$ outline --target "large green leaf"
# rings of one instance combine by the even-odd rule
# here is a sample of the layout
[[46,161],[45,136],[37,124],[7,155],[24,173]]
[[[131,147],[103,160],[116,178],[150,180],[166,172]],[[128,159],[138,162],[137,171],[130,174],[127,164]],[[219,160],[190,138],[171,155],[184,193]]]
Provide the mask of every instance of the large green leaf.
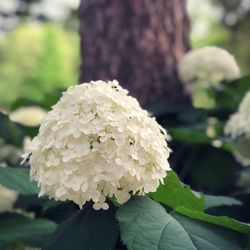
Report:
[[39,191],[35,183],[30,181],[29,178],[29,169],[25,168],[13,168],[9,167],[3,168],[0,167],[0,184],[8,188],[19,192],[20,193],[25,195],[30,194],[38,193]]
[[[57,223],[60,223],[68,219],[72,216],[79,211],[79,206],[77,205],[73,202],[72,201],[64,202],[52,200],[48,200],[48,198],[44,196],[42,200],[40,197],[40,202],[42,203],[44,210],[45,208],[44,215],[45,217],[54,221]],[[47,198],[47,201],[44,199],[45,198]]]
[[17,241],[21,241],[28,244],[36,246],[40,246],[50,233],[54,231],[57,225],[53,222],[45,219],[33,219],[25,217],[19,214],[4,213],[0,215],[0,249],[3,249],[4,246],[12,242]]
[[228,228],[236,231],[241,233],[250,234],[250,224],[240,222],[236,220],[226,216],[216,216],[207,214],[201,211],[197,211],[186,208],[182,206],[176,209],[177,212],[194,219],[214,224]]
[[[195,220],[177,213],[173,213],[172,216],[174,217],[187,233],[192,241],[195,247],[194,249],[201,250],[233,250],[246,249],[247,241],[247,237],[243,234],[215,225]],[[187,247],[183,249],[188,249]]]
[[169,171],[164,181],[164,185],[162,183],[155,193],[151,193],[150,196],[156,201],[168,206],[172,208],[175,208],[182,205],[188,208],[196,210],[200,210],[202,211],[204,210],[205,202],[203,195],[202,195],[198,193],[193,193],[189,186],[183,185],[174,171]]
[[226,205],[215,207],[211,207],[206,210],[206,213],[217,216],[227,216],[231,218],[233,218],[239,221],[247,223],[250,223],[250,215],[249,211],[250,203],[250,193],[244,193],[240,194],[240,192],[235,198],[243,204],[239,205],[235,204],[230,205]]
[[209,195],[205,195],[205,209],[211,208],[213,207],[224,206],[241,205],[242,205],[242,202],[232,197],[222,196]]
[[116,216],[120,224],[121,238],[128,248],[128,249],[139,250],[170,249],[168,250],[177,249],[195,249],[195,248],[191,240],[180,224],[169,214],[166,211],[161,205],[153,201],[147,197],[134,197],[119,209]]
[[[239,200],[232,197],[226,196],[212,195],[204,194],[205,202],[205,210],[211,208],[223,206],[229,206],[238,205],[242,205],[242,202]],[[196,195],[200,195],[200,193],[193,190],[191,191]]]
[[192,144],[207,143],[211,143],[212,139],[213,138],[208,137],[205,132],[196,130],[194,128],[184,127],[180,127],[176,128],[173,128],[169,130],[170,134],[174,139],[175,140],[179,141],[185,144]]
[[245,245],[245,236],[237,232],[221,227],[207,223],[194,220],[178,214],[176,213],[167,213],[165,209],[159,204],[147,197],[135,197],[118,209],[117,216],[121,231],[121,238],[128,248],[128,250],[132,249],[135,250],[184,250],[182,249],[194,250],[235,249],[243,249],[241,244]]
[[115,207],[111,205],[108,210],[94,210],[91,204],[86,204],[84,209],[78,212],[73,216],[58,226],[56,230],[42,248],[44,250],[78,250],[87,249],[98,250],[102,249],[103,250],[114,249],[116,242],[118,238],[118,227],[117,223],[115,219]]

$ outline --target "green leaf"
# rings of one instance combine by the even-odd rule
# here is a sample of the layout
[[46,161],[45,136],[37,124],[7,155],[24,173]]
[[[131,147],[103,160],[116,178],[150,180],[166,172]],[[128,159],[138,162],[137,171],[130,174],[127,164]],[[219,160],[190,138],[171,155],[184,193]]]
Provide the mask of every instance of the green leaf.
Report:
[[134,197],[121,207],[117,212],[117,219],[118,219],[121,231],[121,237],[128,249],[139,250],[181,250],[185,249],[194,250],[235,249],[242,249],[240,244],[245,244],[244,240],[245,236],[237,232],[225,228],[194,220],[178,214],[176,213],[167,213],[165,209],[159,204],[147,197]]
[[78,212],[73,216],[58,226],[56,230],[42,248],[42,250],[79,250],[86,249],[97,250],[104,249],[102,250],[114,249],[116,242],[118,238],[118,227],[117,223],[115,219],[115,213],[116,209],[112,204],[108,210],[95,210],[92,208],[92,204],[86,204],[84,209]]
[[22,144],[23,137],[23,133],[20,126],[17,124],[9,120],[9,117],[1,112],[0,113],[0,138],[3,138],[6,143],[11,144],[17,146],[21,146]]
[[193,193],[189,186],[183,185],[180,181],[177,175],[174,171],[169,171],[166,178],[165,178],[163,186],[162,183],[155,193],[151,193],[150,195],[154,200],[170,207],[174,209],[179,206],[184,206],[191,209],[203,211],[204,210],[205,202],[203,195],[202,195],[198,193]]
[[[246,249],[247,241],[247,237],[243,234],[215,225],[208,223],[199,221],[182,215],[177,213],[173,213],[172,216],[174,217],[187,233],[195,246],[194,250],[195,249],[202,250],[222,250],[220,249],[229,250],[235,250]],[[187,247],[183,249],[188,249]]]
[[219,148],[215,148],[209,145],[198,145],[194,146],[192,145],[185,154],[187,156],[182,158],[183,162],[189,165],[188,174],[192,182],[199,186],[210,190],[216,192],[220,191],[224,191],[232,187],[237,179],[238,172],[241,167],[236,161],[234,157],[228,152],[224,150]]
[[15,241],[20,241],[30,245],[39,246],[43,243],[44,239],[46,239],[51,232],[55,230],[56,226],[54,222],[44,219],[34,219],[28,218],[19,214],[4,213],[6,214],[0,214],[0,249],[1,249],[8,244]]
[[29,169],[25,168],[15,168],[7,167],[5,168],[0,168],[0,184],[8,188],[16,191],[20,193],[25,195],[38,193],[39,191],[35,183],[30,181],[29,178]]
[[205,195],[205,209],[211,208],[213,207],[224,206],[241,205],[242,205],[242,202],[234,198],[225,196],[219,196],[209,195]]
[[223,82],[220,84],[220,88],[214,90],[213,94],[217,105],[219,107],[225,108],[231,111],[235,111],[238,107],[242,99],[250,87],[250,75],[247,75],[242,77],[231,82]]
[[167,116],[174,115],[178,113],[185,112],[188,108],[186,105],[180,104],[179,105],[175,103],[174,105],[168,102],[165,101],[167,100],[158,100],[157,102],[153,102],[148,104],[146,107],[147,110],[154,114],[154,116],[158,117],[163,116]]
[[59,224],[72,216],[79,211],[79,206],[77,206],[74,202],[70,201],[65,202],[57,201],[53,201],[53,203],[46,203],[43,200],[42,205],[43,203],[43,208],[48,205],[50,206],[44,211],[44,215],[45,217],[54,221]]
[[200,211],[197,211],[191,210],[182,206],[176,209],[177,212],[194,219],[202,221],[225,227],[238,232],[246,234],[250,234],[250,224],[245,223],[241,222],[226,216],[218,216],[210,215]]
[[118,210],[116,216],[119,222],[122,240],[129,249],[140,250],[169,249],[167,250],[176,249],[195,249],[195,248],[191,240],[180,224],[169,214],[166,211],[162,206],[147,197],[134,197],[121,207]]
[[209,143],[213,140],[211,138],[207,136],[204,132],[196,130],[193,128],[188,128],[182,127],[184,128],[178,127],[180,128],[173,128],[169,130],[170,135],[176,140],[187,144],[194,144],[205,143]]

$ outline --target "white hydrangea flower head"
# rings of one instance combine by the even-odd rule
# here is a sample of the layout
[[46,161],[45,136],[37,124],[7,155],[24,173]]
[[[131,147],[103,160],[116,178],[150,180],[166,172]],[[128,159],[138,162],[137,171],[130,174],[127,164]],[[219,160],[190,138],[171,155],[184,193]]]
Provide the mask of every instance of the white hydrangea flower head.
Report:
[[235,155],[237,160],[243,164],[245,166],[249,166],[250,164],[250,149],[249,151],[250,145],[250,90],[245,96],[242,101],[237,112],[230,117],[225,127],[225,134],[230,135],[235,142],[236,147],[237,151]]
[[128,95],[128,91],[122,88],[117,81],[104,82],[100,81],[92,82],[70,87],[63,95],[59,101],[45,117],[41,124],[38,136],[33,139],[30,146],[31,179],[37,181],[41,189],[40,195],[45,193],[57,200],[72,200],[81,207],[88,201],[93,200],[95,209],[108,209],[106,197],[114,197],[119,204],[126,202],[132,194],[144,195],[145,193],[154,192],[167,174],[170,169],[168,159],[170,151],[166,141],[167,133],[155,120],[149,116],[148,112],[142,109],[136,99]]
[[46,110],[42,109],[41,107],[35,106],[30,106],[28,107],[21,107],[13,111],[9,114],[10,120],[11,120],[22,125],[30,127],[34,127],[39,126],[43,118],[46,114],[47,113]]
[[4,212],[12,210],[13,206],[17,199],[18,195],[18,193],[5,187],[1,185],[0,186],[0,212]]
[[231,135],[231,137],[235,139],[236,138],[243,135],[248,134],[250,134],[250,90],[245,96],[242,101],[237,112],[231,116],[226,125],[225,129],[225,133]]
[[189,51],[180,61],[178,67],[179,76],[184,83],[191,84],[202,84],[205,86],[217,86],[221,81],[226,80],[232,80],[237,79],[240,75],[240,71],[239,67],[236,62],[234,57],[230,53],[223,49],[218,47],[213,46],[209,46]]

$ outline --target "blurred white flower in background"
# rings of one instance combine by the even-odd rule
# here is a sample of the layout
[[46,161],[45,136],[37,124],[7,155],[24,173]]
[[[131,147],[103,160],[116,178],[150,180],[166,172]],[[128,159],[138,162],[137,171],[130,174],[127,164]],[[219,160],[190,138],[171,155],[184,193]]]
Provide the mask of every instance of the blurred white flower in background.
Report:
[[43,15],[52,20],[57,21],[63,20],[69,16],[71,10],[76,10],[80,4],[80,0],[45,0],[38,2],[31,5],[31,14],[36,15]]
[[225,132],[226,134],[231,136],[235,143],[235,144],[237,151],[235,155],[238,161],[239,161],[244,165],[250,165],[250,92],[248,92],[243,99],[241,103],[237,112],[230,117],[225,127]]
[[232,138],[235,139],[240,136],[247,134],[250,134],[250,92],[248,92],[243,99],[241,103],[237,112],[231,116],[229,120],[226,125],[225,129],[225,133],[231,135]]
[[15,12],[18,7],[19,3],[19,1],[17,0],[9,0],[5,1],[0,1],[0,12],[2,13],[6,13],[6,14],[11,12]]
[[243,188],[245,192],[250,192],[250,172],[249,168],[245,168],[245,169],[241,171],[238,179],[237,180],[236,185],[241,188]]
[[9,115],[10,120],[14,122],[18,123],[22,125],[30,127],[34,127],[39,126],[44,116],[46,115],[47,111],[37,106],[29,106],[27,107],[21,107],[11,112]]
[[193,84],[201,84],[205,86],[215,86],[219,83],[224,80],[234,80],[240,76],[240,70],[234,58],[230,53],[223,49],[213,46],[210,46],[202,48],[193,50],[187,53],[180,61],[178,67],[179,76],[184,83]]
[[9,211],[13,209],[13,206],[17,199],[18,195],[18,193],[7,188],[1,185],[0,186],[0,212],[4,212]]
[[88,201],[93,200],[95,209],[108,209],[106,197],[114,197],[119,204],[126,202],[132,194],[144,195],[145,193],[154,192],[167,174],[170,169],[168,159],[170,151],[166,141],[167,133],[155,120],[149,116],[148,112],[142,109],[136,99],[127,95],[128,91],[119,86],[117,81],[109,82],[97,81],[71,87],[66,91],[58,102],[42,121],[38,136],[34,138],[31,144],[31,155],[30,159],[31,171],[31,178],[37,182],[41,189],[40,195],[47,194],[57,200],[72,200],[81,207]]

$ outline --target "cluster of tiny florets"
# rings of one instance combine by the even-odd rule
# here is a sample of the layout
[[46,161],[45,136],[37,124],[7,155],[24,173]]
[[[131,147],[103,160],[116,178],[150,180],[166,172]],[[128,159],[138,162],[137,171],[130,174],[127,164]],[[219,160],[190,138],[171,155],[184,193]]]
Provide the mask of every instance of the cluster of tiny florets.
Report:
[[249,91],[243,99],[241,103],[238,111],[230,117],[225,127],[225,133],[231,136],[231,137],[234,141],[237,149],[236,156],[237,160],[238,160],[244,165],[250,165],[250,153],[249,149],[250,145],[250,93]]
[[166,137],[166,132],[155,120],[149,116],[148,112],[142,109],[136,99],[127,95],[128,91],[119,86],[117,81],[107,82],[97,81],[71,87],[65,92],[59,101],[45,117],[42,121],[38,136],[31,141],[31,155],[30,159],[31,171],[31,178],[37,182],[41,189],[40,195],[45,193],[58,200],[72,200],[81,207],[88,201],[93,200],[95,209],[107,209],[106,197],[115,198],[117,202],[121,204],[127,201],[132,194],[144,195],[146,193],[155,191],[170,169],[167,159],[170,151],[167,146]]
[[234,57],[229,53],[225,50],[217,47],[211,46],[193,50],[187,53],[181,60],[178,66],[179,75],[182,81],[189,84],[200,84],[204,86],[215,86],[219,83],[224,80],[234,80],[240,76],[240,71]]

